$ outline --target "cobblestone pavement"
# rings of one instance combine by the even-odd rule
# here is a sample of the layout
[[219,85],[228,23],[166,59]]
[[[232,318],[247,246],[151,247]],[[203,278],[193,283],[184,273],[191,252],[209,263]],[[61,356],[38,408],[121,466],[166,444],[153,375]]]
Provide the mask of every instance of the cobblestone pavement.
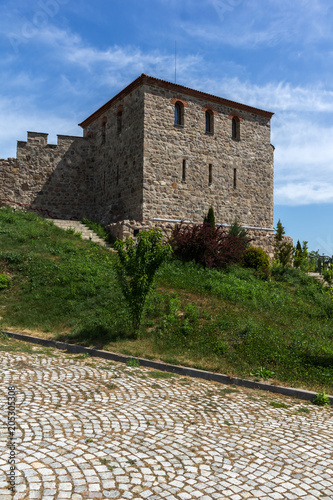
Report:
[[[69,499],[73,500],[100,499],[174,500],[201,499],[263,500],[282,499],[333,499],[333,409],[317,407],[285,397],[243,389],[235,389],[214,383],[185,378],[138,367],[132,367],[103,360],[72,355],[50,349],[34,347],[34,353],[0,352],[2,424],[0,438],[0,499]],[[13,497],[7,489],[8,457],[7,398],[8,386],[16,386],[16,477],[16,492]]]

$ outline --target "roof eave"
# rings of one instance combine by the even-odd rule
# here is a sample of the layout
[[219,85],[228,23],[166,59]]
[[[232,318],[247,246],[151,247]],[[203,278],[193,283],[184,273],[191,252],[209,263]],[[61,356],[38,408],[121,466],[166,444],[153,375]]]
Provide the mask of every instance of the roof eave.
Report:
[[269,118],[271,118],[274,114],[274,113],[250,106],[226,99],[217,96],[193,89],[174,83],[158,79],[147,75],[143,73],[135,80],[110,100],[97,110],[85,120],[78,125],[85,129],[91,123],[97,119],[107,111],[113,104],[122,99],[141,84],[148,84],[161,87],[181,93],[227,106],[236,109],[252,113]]

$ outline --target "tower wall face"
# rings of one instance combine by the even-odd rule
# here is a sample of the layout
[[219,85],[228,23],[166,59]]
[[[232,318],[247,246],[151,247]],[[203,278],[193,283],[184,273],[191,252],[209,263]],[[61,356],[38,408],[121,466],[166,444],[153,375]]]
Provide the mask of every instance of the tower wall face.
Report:
[[[185,94],[177,93],[157,86],[145,85],[144,151],[143,212],[144,219],[182,219],[201,223],[209,208],[213,206],[217,223],[231,224],[236,218],[242,225],[269,228],[273,228],[273,148],[270,143],[270,119],[260,115],[236,109]],[[176,101],[182,105],[182,124],[176,126],[174,114]],[[208,109],[211,119],[210,132],[206,132],[206,113]],[[232,119],[235,115],[235,133],[238,137],[232,138]]]
[[124,219],[142,220],[143,138],[143,115],[144,111],[142,86],[135,89],[121,100],[117,100],[112,107],[96,119],[84,130],[84,134],[93,145],[93,150],[90,161],[93,166],[94,176],[94,218],[104,223],[115,223]]

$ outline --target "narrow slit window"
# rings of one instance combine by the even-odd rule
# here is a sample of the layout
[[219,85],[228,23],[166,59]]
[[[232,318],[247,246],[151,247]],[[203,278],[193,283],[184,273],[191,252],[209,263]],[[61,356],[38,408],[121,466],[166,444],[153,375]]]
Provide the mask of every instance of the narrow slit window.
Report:
[[105,144],[106,140],[106,124],[105,120],[102,124],[101,135],[101,143],[102,145]]
[[235,167],[233,170],[233,186],[235,190],[237,186],[237,170]]
[[186,180],[186,160],[184,159],[182,163],[182,182],[185,182]]
[[122,111],[118,111],[117,116],[117,133],[120,134],[122,130]]
[[209,185],[211,185],[213,181],[213,165],[211,164],[209,164]]
[[119,166],[117,166],[116,175],[116,183],[118,186],[119,182]]

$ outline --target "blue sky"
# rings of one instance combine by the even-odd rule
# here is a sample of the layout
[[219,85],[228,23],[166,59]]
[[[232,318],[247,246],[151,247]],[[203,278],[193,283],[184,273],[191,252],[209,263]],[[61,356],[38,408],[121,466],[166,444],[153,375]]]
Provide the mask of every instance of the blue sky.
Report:
[[333,3],[324,0],[143,0],[96,0],[92,3],[85,0],[0,0],[0,63],[1,79],[0,102],[0,158],[15,157],[17,140],[26,140],[26,131],[49,132],[49,143],[56,143],[56,134],[83,135],[77,124],[143,72],[155,77],[174,81],[174,52],[177,39],[177,83],[274,112],[272,123],[272,142],[275,148],[275,225],[279,217],[293,239],[308,240],[310,249],[333,255],[333,72]]

